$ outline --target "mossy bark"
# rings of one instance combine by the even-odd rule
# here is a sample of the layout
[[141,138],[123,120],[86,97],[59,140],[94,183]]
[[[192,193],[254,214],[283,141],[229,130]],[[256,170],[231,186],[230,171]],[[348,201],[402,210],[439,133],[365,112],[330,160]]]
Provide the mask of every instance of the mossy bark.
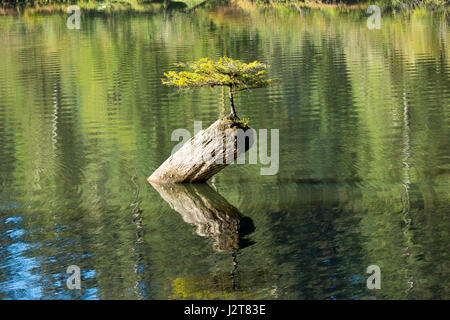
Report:
[[[205,182],[235,160],[240,155],[245,152],[250,148],[254,141],[253,130],[247,131],[249,128],[241,124],[237,118],[233,119],[224,118],[218,120],[206,129],[201,131],[189,140],[176,152],[169,157],[148,179],[149,182],[168,183],[182,183]],[[243,132],[247,134],[245,141],[245,148],[238,146],[238,135]]]

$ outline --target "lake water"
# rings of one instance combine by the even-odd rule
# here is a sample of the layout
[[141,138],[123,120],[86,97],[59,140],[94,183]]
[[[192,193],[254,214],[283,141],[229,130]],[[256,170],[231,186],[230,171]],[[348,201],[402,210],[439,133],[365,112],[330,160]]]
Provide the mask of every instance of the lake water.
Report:
[[[332,11],[219,7],[192,12],[130,13],[82,12],[80,30],[66,28],[67,13],[0,15],[0,299],[443,299],[450,299],[449,264],[450,197],[449,176],[450,37],[448,19],[442,15],[419,12],[410,15],[382,16],[381,29],[368,29],[366,13],[339,13]],[[247,62],[257,60],[270,65],[269,74],[280,81],[270,88],[242,92],[235,98],[239,116],[248,118],[253,129],[279,129],[279,169],[276,175],[260,175],[261,164],[230,165],[206,185],[155,188],[145,180],[170,154],[177,141],[170,141],[173,130],[183,127],[193,133],[194,121],[202,121],[204,129],[221,115],[222,105],[221,89],[183,92],[163,86],[160,80],[175,62],[188,62],[205,57],[216,58],[227,56]],[[81,270],[81,290],[68,290],[66,268],[76,264]],[[381,272],[381,290],[366,288],[369,265],[379,265]]]

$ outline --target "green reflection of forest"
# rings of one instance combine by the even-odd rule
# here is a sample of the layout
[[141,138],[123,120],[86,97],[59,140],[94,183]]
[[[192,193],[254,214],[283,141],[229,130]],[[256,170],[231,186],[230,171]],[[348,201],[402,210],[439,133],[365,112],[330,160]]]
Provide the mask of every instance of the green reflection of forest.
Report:
[[[173,12],[167,15],[121,15],[110,17],[99,14],[83,16],[81,31],[65,29],[66,16],[0,17],[0,207],[3,216],[23,215],[21,227],[27,231],[22,240],[36,246],[26,252],[41,261],[36,272],[46,286],[43,295],[68,294],[55,280],[63,281],[66,265],[77,264],[84,270],[96,270],[96,276],[83,282],[87,288],[97,288],[100,298],[373,298],[448,298],[449,189],[448,176],[449,35],[447,21],[443,16],[419,13],[406,17],[383,17],[381,30],[368,30],[364,15],[334,15],[327,11],[252,10],[225,7],[210,11],[196,11],[195,15]],[[231,291],[229,274],[232,268],[230,253],[212,251],[210,239],[193,234],[192,228],[143,180],[167,157],[175,143],[170,141],[170,133],[177,128],[193,129],[193,120],[213,121],[220,111],[220,92],[208,90],[179,95],[160,84],[160,78],[173,62],[226,55],[244,60],[258,59],[271,65],[270,74],[280,79],[279,86],[243,95],[237,99],[254,128],[289,128],[292,132],[280,135],[280,173],[276,176],[259,176],[259,166],[233,166],[216,176],[219,193],[254,222],[256,228],[251,237],[255,244],[238,252],[238,289]],[[382,290],[375,292],[365,289],[366,266],[377,263],[382,271]],[[17,208],[7,207],[5,203],[17,203]]]

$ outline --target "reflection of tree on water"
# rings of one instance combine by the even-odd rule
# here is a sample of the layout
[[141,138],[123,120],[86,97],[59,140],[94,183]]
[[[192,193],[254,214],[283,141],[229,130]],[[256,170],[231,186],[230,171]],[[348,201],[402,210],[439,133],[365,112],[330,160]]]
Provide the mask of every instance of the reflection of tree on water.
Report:
[[[139,185],[135,182],[136,174],[130,179],[134,186],[135,190],[133,193],[134,197],[133,202],[129,205],[132,209],[133,218],[133,222],[136,226],[136,240],[135,245],[134,252],[136,256],[136,259],[134,267],[134,272],[139,275],[139,267],[143,260],[143,256],[140,250],[141,245],[142,247],[143,241],[143,233],[142,212],[143,212],[140,208],[141,201],[139,198],[139,190],[140,192]],[[138,276],[136,282],[134,286],[134,292],[139,299],[143,299],[139,285],[140,277]]]
[[402,161],[405,168],[404,179],[402,183],[405,192],[402,195],[402,213],[405,226],[404,234],[406,238],[406,242],[407,246],[404,253],[407,258],[407,265],[405,269],[405,276],[406,276],[408,285],[406,291],[406,295],[413,288],[414,284],[409,265],[411,253],[410,247],[413,245],[412,238],[410,234],[410,229],[412,222],[410,211],[410,200],[409,193],[411,180],[410,179],[410,138],[409,115],[409,109],[404,80],[403,83],[403,122],[403,157]]
[[184,221],[195,226],[195,233],[203,237],[213,238],[216,242],[212,245],[214,250],[224,252],[231,252],[231,256],[233,267],[231,271],[232,286],[235,290],[237,286],[237,273],[238,265],[237,256],[238,250],[254,244],[251,240],[245,238],[245,236],[253,232],[255,228],[253,222],[250,218],[244,216],[224,198],[207,184],[192,184],[188,185],[180,184],[158,184],[152,183],[153,187],[157,190],[162,198],[176,211],[181,214]]
[[240,212],[219,194],[206,184],[185,185],[177,184],[152,184],[166,202],[176,211],[181,214],[184,221],[195,226],[195,233],[201,236],[216,239],[212,249],[219,251],[232,251],[249,246],[253,243],[244,237],[254,231],[253,221],[250,218],[242,216]]

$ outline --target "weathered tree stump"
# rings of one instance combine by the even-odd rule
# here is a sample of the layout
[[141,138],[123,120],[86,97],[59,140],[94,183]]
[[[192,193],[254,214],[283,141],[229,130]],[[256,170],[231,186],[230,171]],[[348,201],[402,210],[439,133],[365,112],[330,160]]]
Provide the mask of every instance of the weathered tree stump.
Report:
[[237,120],[224,118],[216,121],[209,127],[199,132],[191,138],[176,152],[167,159],[148,179],[149,182],[168,183],[183,183],[204,182],[238,158],[241,154],[246,152],[253,145],[255,131],[243,125]]
[[201,236],[215,239],[214,250],[221,251],[230,251],[250,245],[243,237],[254,230],[253,221],[249,218],[243,216],[238,209],[233,206],[224,198],[207,184],[187,184],[151,183],[153,187],[157,190],[162,198],[170,205],[172,209],[180,213],[184,221],[195,226],[195,233]]

